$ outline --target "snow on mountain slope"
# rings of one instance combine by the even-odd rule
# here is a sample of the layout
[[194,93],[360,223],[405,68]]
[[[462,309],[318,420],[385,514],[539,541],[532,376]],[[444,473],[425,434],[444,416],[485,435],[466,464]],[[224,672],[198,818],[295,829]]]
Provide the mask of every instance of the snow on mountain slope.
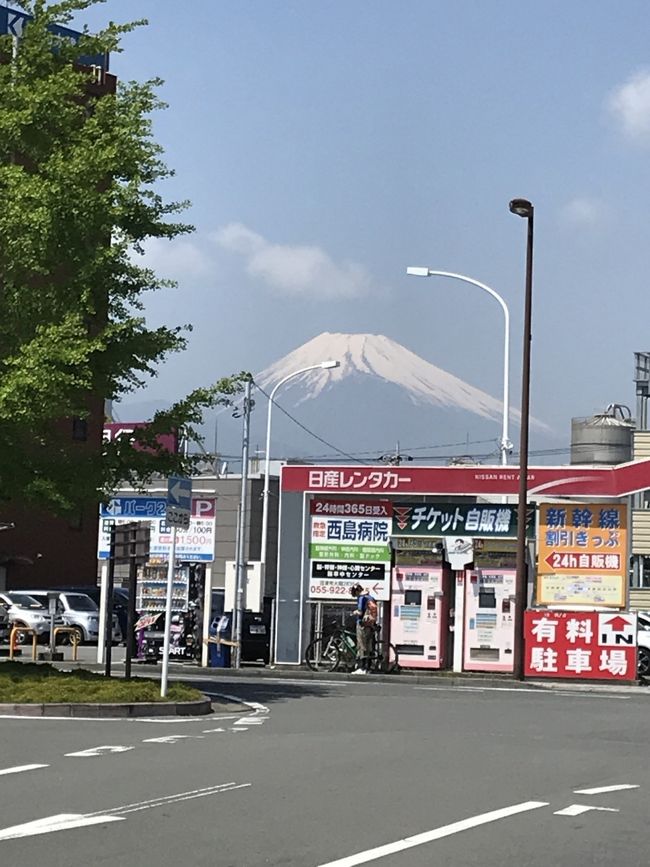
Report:
[[[291,373],[329,359],[340,361],[340,367],[332,369],[320,369],[307,372],[292,379],[288,385],[301,384],[303,393],[298,403],[318,397],[324,390],[332,388],[350,377],[364,375],[395,385],[404,390],[414,404],[426,404],[467,411],[481,417],[496,420],[502,417],[502,402],[427,361],[386,336],[369,334],[349,334],[324,332],[285,356],[255,376],[255,381],[266,390]],[[549,429],[542,423],[531,418],[531,424],[540,429]],[[520,414],[511,408],[511,419],[517,420]]]

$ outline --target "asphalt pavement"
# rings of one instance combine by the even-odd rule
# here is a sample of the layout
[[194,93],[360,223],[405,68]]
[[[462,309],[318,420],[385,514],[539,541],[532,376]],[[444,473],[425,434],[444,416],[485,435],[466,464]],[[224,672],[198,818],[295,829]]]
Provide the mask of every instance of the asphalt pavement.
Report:
[[234,695],[251,703],[247,711],[186,720],[112,720],[0,719],[1,752],[0,771],[0,862],[73,867],[84,864],[208,867],[349,867],[369,863],[384,867],[419,867],[423,865],[542,867],[552,865],[647,865],[648,733],[647,698],[643,695],[543,691],[474,686],[468,689],[402,682],[328,681],[186,672],[206,692]]

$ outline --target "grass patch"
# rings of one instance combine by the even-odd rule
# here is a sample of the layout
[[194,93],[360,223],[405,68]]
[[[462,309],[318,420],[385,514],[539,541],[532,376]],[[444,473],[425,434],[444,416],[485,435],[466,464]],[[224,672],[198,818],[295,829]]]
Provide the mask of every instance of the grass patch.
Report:
[[160,681],[137,678],[130,680],[111,678],[82,669],[64,673],[48,664],[23,663],[11,661],[0,664],[0,703],[118,703],[202,700],[203,696],[197,689],[183,684],[169,684],[167,699],[160,699]]

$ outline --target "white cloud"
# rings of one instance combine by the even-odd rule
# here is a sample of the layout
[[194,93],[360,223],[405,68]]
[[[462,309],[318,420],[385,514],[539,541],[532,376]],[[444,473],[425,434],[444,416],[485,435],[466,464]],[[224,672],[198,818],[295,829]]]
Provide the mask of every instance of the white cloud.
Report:
[[233,222],[214,233],[213,238],[223,248],[243,255],[246,260],[246,271],[252,277],[260,278],[279,294],[294,296],[312,296],[324,298],[350,298],[364,295],[369,291],[371,283],[370,274],[363,265],[352,262],[337,263],[319,246],[275,244],[242,224]]
[[607,209],[604,203],[596,198],[586,197],[576,197],[565,204],[560,213],[562,222],[573,227],[585,228],[595,227],[602,224],[607,216]]
[[215,262],[199,245],[188,239],[183,238],[170,241],[162,239],[150,239],[145,246],[144,256],[133,256],[136,263],[152,269],[162,278],[176,280],[181,286],[185,283],[202,281],[215,274]]
[[628,80],[611,92],[607,100],[607,108],[620,127],[624,135],[629,139],[636,142],[650,144],[650,70],[645,69],[633,74]]

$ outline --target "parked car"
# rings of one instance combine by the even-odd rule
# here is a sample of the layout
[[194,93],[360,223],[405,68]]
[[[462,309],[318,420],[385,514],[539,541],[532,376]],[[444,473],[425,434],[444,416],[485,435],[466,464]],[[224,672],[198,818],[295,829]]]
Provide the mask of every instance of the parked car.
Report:
[[8,640],[9,634],[9,619],[8,608],[4,603],[0,603],[0,641],[5,642]]
[[[0,603],[7,608],[10,629],[16,626],[23,626],[33,629],[40,641],[45,642],[49,639],[50,625],[50,617],[47,609],[35,598],[24,592],[2,591],[0,595]],[[17,643],[22,644],[29,640],[29,636],[20,632],[17,636]],[[62,616],[58,614],[55,618],[55,626],[64,625]]]
[[650,676],[650,613],[646,612],[637,612],[637,624],[638,628],[637,633],[638,654],[637,661],[637,675],[646,677]]
[[[122,588],[116,587],[113,592],[113,613],[117,617],[123,641],[126,641],[128,610],[128,591]],[[56,588],[62,592],[74,592],[78,593],[82,592],[87,595],[99,606],[101,592],[99,587],[94,586],[92,587],[62,587]]]
[[[58,592],[57,605],[57,613],[62,617],[62,625],[75,628],[78,642],[84,642],[97,643],[99,636],[99,607],[86,593],[78,592],[63,592],[39,589],[39,590],[24,591],[46,605],[48,597],[52,592]],[[118,620],[114,615],[112,638],[114,642],[119,641],[121,636]]]

